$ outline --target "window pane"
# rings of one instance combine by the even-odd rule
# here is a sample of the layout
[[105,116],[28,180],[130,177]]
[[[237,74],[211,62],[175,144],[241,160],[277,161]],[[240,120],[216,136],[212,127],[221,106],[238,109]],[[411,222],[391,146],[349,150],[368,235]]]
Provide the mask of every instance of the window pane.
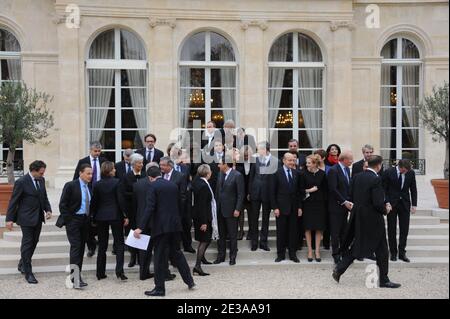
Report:
[[181,102],[180,104],[182,108],[204,108],[205,106],[205,90],[197,89],[181,89]]
[[146,106],[146,89],[144,88],[132,88],[128,89],[122,89],[121,92],[122,108],[137,107],[141,108],[145,108]]
[[122,110],[121,113],[121,118],[122,124],[121,128],[137,128],[136,120],[134,111],[132,110]]
[[402,73],[403,85],[419,85],[420,77],[420,66],[414,65],[406,65],[402,66]]
[[235,120],[235,111],[233,110],[213,110],[211,113],[211,120],[215,122],[217,127],[223,127],[225,121],[230,120]]
[[114,110],[102,109],[90,109],[89,114],[90,124],[90,128],[110,128],[114,129],[115,127],[115,112]]
[[96,141],[100,141],[104,149],[114,150],[115,148],[115,137],[116,133],[114,130],[108,131],[107,131],[90,130],[90,142]]
[[219,87],[232,88],[236,87],[236,69],[234,68],[223,68],[219,69],[211,69],[211,87]]
[[90,59],[114,59],[114,29],[103,32],[99,35],[94,41],[91,46],[89,56]]
[[269,110],[270,115],[269,124],[271,128],[293,128],[293,114],[291,110]]
[[115,153],[116,152],[110,151],[102,151],[102,157],[106,158],[107,160],[112,162],[116,162]]
[[402,90],[402,105],[405,106],[418,106],[419,104],[419,88],[417,87],[403,87]]
[[304,128],[308,129],[321,128],[323,127],[322,118],[322,111],[308,110],[299,110],[299,128]]
[[143,145],[142,140],[145,135],[144,131],[138,132],[140,131],[122,131],[122,149],[130,148],[132,149],[136,149],[143,148]]
[[280,87],[288,88],[292,88],[293,86],[293,70],[291,69],[275,68],[270,68],[269,71],[269,87],[272,88],[282,88]]
[[394,108],[383,108],[381,109],[380,118],[380,126],[383,127],[396,127],[396,109]]
[[233,49],[231,43],[224,37],[216,33],[212,32],[210,32],[211,52],[211,61],[235,61],[235,59]]
[[301,62],[320,62],[322,61],[322,57],[320,49],[316,43],[309,37],[303,34],[298,34],[298,45],[299,59],[297,59]]
[[381,142],[380,144],[381,148],[396,148],[396,130],[394,129],[381,129]]
[[1,80],[6,81],[17,81],[21,80],[21,60],[17,59],[11,59],[5,60],[7,59],[3,60],[0,60],[1,76]]
[[136,35],[126,30],[120,30],[121,38],[121,48],[120,46],[121,54],[121,59],[134,60],[146,60],[145,50],[141,42]]
[[[396,151],[394,150],[381,150],[380,153],[382,154],[380,154],[383,158],[385,160],[389,160],[396,159]],[[386,167],[385,168],[386,170]]]
[[270,133],[270,139],[271,149],[282,148],[286,148],[288,145],[289,140],[293,138],[293,134],[292,130],[271,130]]
[[289,33],[282,36],[272,45],[269,56],[269,61],[274,62],[293,62],[293,33]]
[[88,69],[89,86],[106,86],[113,87],[114,85],[114,70],[100,69]]
[[317,149],[322,148],[323,143],[322,140],[322,130],[300,130],[298,136],[299,144],[299,148],[308,148]]
[[90,88],[89,91],[89,106],[92,107],[114,107],[115,105],[115,90],[111,88]]
[[303,89],[304,90],[299,90],[299,107],[302,108],[321,108],[323,107],[322,98],[322,91],[321,89],[317,90]]
[[182,50],[181,57],[181,61],[205,61],[205,32],[201,32],[194,35],[189,38],[184,45]]
[[381,84],[384,85],[396,85],[397,83],[397,67],[395,66],[386,65],[382,65],[381,76],[382,81]]
[[13,34],[6,30],[2,29],[0,29],[0,51],[16,52],[20,52],[21,50],[19,42],[17,40]]
[[284,89],[285,90],[277,89],[269,89],[269,108],[288,108],[292,109],[293,105],[293,94],[292,90],[288,90]]
[[388,59],[393,59],[397,58],[397,39],[393,39],[386,44],[385,45],[382,50],[381,55],[383,58]]
[[397,104],[397,91],[395,87],[383,87],[385,88],[381,88],[381,106],[396,106]]
[[322,88],[323,86],[323,70],[318,68],[301,68],[299,71],[299,87],[304,88]]
[[[413,160],[419,159],[419,151],[417,150],[403,150],[402,153],[402,159],[406,159]],[[413,164],[413,169],[417,169],[419,167],[414,167],[414,165]]]
[[[205,111],[203,110],[181,110],[181,116],[182,122],[181,124],[183,128],[194,128],[194,121],[201,121],[200,124],[202,128],[205,126]],[[198,128],[200,127],[195,127]]]
[[180,67],[180,79],[181,87],[205,87],[205,69],[201,68]]
[[403,108],[402,111],[402,127],[419,127],[419,112],[418,108]]
[[402,58],[405,59],[419,59],[420,57],[419,52],[417,48],[414,43],[407,39],[402,39]]
[[236,90],[234,89],[228,89],[218,90],[214,89],[216,90],[211,90],[211,107],[214,108],[232,108],[236,107],[236,99],[235,101]]
[[145,87],[146,85],[146,70],[121,70],[121,83],[122,87]]
[[419,130],[417,129],[403,129],[402,132],[402,147],[405,148],[418,148],[418,142]]

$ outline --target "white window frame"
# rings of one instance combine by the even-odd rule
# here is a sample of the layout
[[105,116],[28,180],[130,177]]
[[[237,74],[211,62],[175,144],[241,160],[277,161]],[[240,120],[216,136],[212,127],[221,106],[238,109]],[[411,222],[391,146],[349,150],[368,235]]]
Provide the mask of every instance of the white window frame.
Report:
[[[299,110],[318,111],[322,112],[322,129],[314,129],[322,132],[322,149],[325,142],[324,126],[326,119],[326,101],[325,97],[326,69],[326,65],[323,61],[323,54],[321,51],[322,57],[322,62],[299,62],[298,41],[298,37],[301,32],[292,32],[289,34],[293,34],[293,62],[268,62],[268,69],[270,74],[270,68],[274,68],[293,69],[293,83],[292,87],[270,88],[267,80],[267,92],[273,89],[278,90],[292,90],[293,98],[293,104],[291,108],[271,108],[268,103],[268,115],[271,111],[282,110],[291,110],[293,114],[293,128],[268,128],[268,136],[271,141],[272,132],[287,131],[291,131],[293,139],[299,140],[299,132],[308,130],[306,129],[299,128]],[[303,68],[316,68],[322,70],[322,87],[318,88],[299,88],[299,70]],[[301,109],[299,106],[299,98],[298,94],[300,89],[307,90],[322,90],[322,108],[307,108]],[[287,145],[281,148],[279,144],[277,148],[270,148],[274,151],[288,151]],[[314,151],[315,148],[299,148],[299,151]],[[315,41],[315,44],[320,48]]]
[[[122,131],[148,131],[148,119],[146,119],[146,127],[133,129],[131,128],[122,128],[122,111],[124,110],[143,109],[141,108],[122,108],[122,88],[135,88],[146,89],[146,109],[148,113],[149,98],[148,95],[148,77],[149,73],[147,60],[121,60],[120,34],[121,28],[114,28],[114,40],[115,44],[114,53],[114,59],[86,59],[86,91],[87,103],[86,120],[87,126],[86,147],[88,152],[90,140],[89,142],[90,131],[115,131],[115,149],[103,149],[104,152],[114,152],[116,161],[122,160],[123,149],[122,148]],[[101,87],[89,85],[89,76],[88,71],[94,69],[114,69],[114,86],[112,87],[115,93],[115,108],[105,107],[109,111],[114,110],[115,116],[115,128],[90,128],[90,113],[89,96],[90,88],[101,88]],[[146,70],[146,83],[145,87],[122,87],[121,82],[121,71],[126,69],[137,70]],[[88,53],[89,55],[90,48],[89,47]]]
[[[415,42],[406,37],[398,36],[389,39],[385,44],[386,45],[393,40],[397,40],[397,57],[393,59],[382,58],[382,66],[396,66],[396,85],[385,85],[380,81],[380,85],[381,89],[386,88],[391,88],[395,87],[397,96],[396,106],[381,105],[381,109],[396,109],[396,127],[385,127],[380,125],[380,134],[383,129],[396,130],[396,148],[386,148],[380,147],[380,151],[395,151],[396,155],[396,159],[402,159],[402,151],[417,151],[418,155],[418,159],[422,157],[422,132],[420,124],[420,120],[418,120],[418,126],[410,127],[403,127],[402,117],[403,115],[403,109],[408,109],[412,106],[403,106],[403,96],[402,91],[404,87],[409,88],[419,88],[419,101],[423,95],[423,62],[421,59],[421,53]],[[419,66],[419,85],[403,85],[403,66]],[[418,129],[418,148],[403,148],[402,143],[403,142],[402,133],[403,129]],[[419,54],[419,59],[403,59],[403,39],[410,41],[415,45]]]

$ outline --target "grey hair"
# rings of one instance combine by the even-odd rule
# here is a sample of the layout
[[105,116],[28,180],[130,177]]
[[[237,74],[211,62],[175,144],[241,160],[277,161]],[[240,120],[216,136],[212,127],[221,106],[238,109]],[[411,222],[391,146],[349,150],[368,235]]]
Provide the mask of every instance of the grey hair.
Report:
[[163,162],[167,162],[167,164],[173,168],[174,167],[174,163],[170,157],[166,156],[161,158],[160,157],[160,162],[163,161]]
[[365,149],[372,150],[373,152],[374,148],[373,146],[369,144],[365,144],[362,148],[363,153]]
[[198,167],[197,172],[200,177],[206,177],[210,172],[211,174],[211,169],[209,165],[207,164],[203,164]]
[[94,141],[90,143],[90,147],[91,151],[93,149],[102,149],[102,144],[98,141]]
[[130,162],[133,167],[136,163],[137,162],[143,161],[144,159],[144,157],[140,154],[135,153],[130,156]]
[[223,126],[224,126],[224,127],[228,125],[232,125],[234,127],[236,126],[234,121],[230,119],[226,121],[225,122]]
[[129,157],[134,154],[134,151],[131,149],[125,149],[123,153],[124,157]]

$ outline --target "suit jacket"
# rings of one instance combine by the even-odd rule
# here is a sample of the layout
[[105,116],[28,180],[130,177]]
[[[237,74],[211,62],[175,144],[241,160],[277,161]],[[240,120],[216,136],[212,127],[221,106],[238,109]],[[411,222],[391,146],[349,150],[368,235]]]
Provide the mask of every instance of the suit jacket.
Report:
[[36,226],[40,223],[45,222],[45,216],[44,212],[51,212],[51,207],[47,195],[45,184],[45,179],[38,180],[40,191],[37,190],[30,174],[27,174],[20,178],[15,182],[13,191],[7,211],[6,222],[12,221],[21,226]]
[[130,171],[120,182],[119,187],[122,193],[125,200],[125,212],[130,220],[130,227],[134,228],[136,221],[136,209],[138,209],[134,206],[133,197],[133,185],[139,180],[145,177],[143,170],[142,170],[140,175],[134,175],[134,171]]
[[247,196],[249,195],[250,191],[250,177],[252,172],[253,166],[254,168],[255,163],[250,163],[250,169],[248,174],[245,173],[245,167],[244,163],[237,163],[236,166],[236,170],[242,175],[244,179],[245,191],[245,199],[243,200],[247,201]]
[[[352,166],[352,173],[351,171],[352,178],[358,174],[364,171],[364,164],[365,160],[363,159],[359,161],[354,163]],[[380,176],[382,176],[383,172],[383,165],[379,173],[377,174]]]
[[349,184],[339,164],[336,164],[330,168],[327,176],[328,188],[329,191],[328,196],[329,212],[340,212],[346,209],[342,206],[345,201],[350,201],[351,197],[351,178]]
[[216,188],[216,193],[215,197],[217,203],[218,213],[222,214],[223,217],[227,218],[232,217],[235,210],[236,210],[242,213],[244,200],[245,190],[244,179],[242,175],[237,171],[232,169],[229,173],[228,176],[224,182],[222,182],[225,176],[225,173],[220,172]]
[[170,178],[170,182],[174,183],[177,187],[179,191],[179,205],[180,213],[183,213],[184,209],[185,202],[187,198],[187,184],[185,176],[181,173],[177,171],[173,170],[171,175]]
[[301,171],[306,170],[306,156],[299,151],[297,154],[298,158],[298,165],[297,169]]
[[256,161],[252,168],[249,179],[249,189],[250,199],[260,201],[266,202],[270,202],[270,183],[271,175],[274,175],[277,171],[279,169],[280,163],[278,159],[272,155],[267,166],[262,163],[259,158],[256,158]]
[[252,150],[254,154],[256,151],[256,142],[254,136],[249,134],[245,134],[243,139],[236,137],[236,148],[240,151],[242,151],[242,148],[245,146],[249,146]]
[[146,205],[143,216],[139,220],[137,225],[139,229],[151,229],[150,233],[153,238],[167,233],[182,232],[180,215],[178,203],[179,203],[178,197],[179,195],[177,186],[173,183],[162,178],[159,178],[150,184],[146,198]]
[[415,172],[413,170],[409,170],[404,177],[403,189],[398,181],[398,179],[396,167],[392,167],[383,172],[382,176],[384,191],[385,189],[386,202],[389,202],[394,208],[399,205],[402,204],[407,211],[409,211],[411,206],[417,206],[417,188],[415,176]]
[[[159,164],[161,158],[164,157],[164,153],[160,150],[156,148],[154,148],[153,161]],[[144,165],[144,169],[149,162],[146,157],[146,148],[144,148],[137,150],[136,153],[142,155],[144,158],[144,162],[143,160]]]
[[[151,184],[149,178],[140,178],[137,182],[133,184],[133,205],[136,209],[136,220],[138,225],[142,224],[141,223],[141,219],[144,217],[147,197],[147,193],[149,189]],[[144,232],[149,233],[150,229],[142,229]]]
[[355,176],[355,178],[352,182],[352,198],[354,206],[351,212],[347,230],[343,244],[341,248],[342,252],[348,249],[352,245],[352,255],[356,258],[364,258],[373,254],[378,246],[381,240],[386,240],[386,235],[385,224],[383,215],[386,215],[384,196],[384,192],[381,178],[373,172],[367,170]]
[[192,215],[193,219],[197,221],[196,224],[201,225],[208,224],[212,222],[212,206],[211,208],[212,195],[210,190],[208,186],[204,180],[200,178],[196,178],[193,182],[192,185],[194,197],[194,206]]
[[93,188],[93,195],[91,201],[91,214],[94,220],[103,221],[114,221],[126,219],[125,208],[125,202],[124,197],[119,187],[120,180],[116,178],[108,177],[97,182]]
[[[78,163],[74,173],[73,180],[77,180],[79,177],[79,168],[80,168],[82,164],[87,164],[91,165],[90,156],[87,156],[87,157],[80,159]],[[101,164],[108,160],[105,158],[100,156],[99,159],[99,165],[101,168]],[[93,182],[89,183],[92,184],[92,183]]]
[[[77,179],[66,183],[63,189],[59,205],[60,215],[57,222],[57,226],[61,227],[70,222],[75,215],[79,210],[81,206],[82,197],[79,179]],[[88,188],[92,200],[92,188],[90,184],[88,184]]]
[[283,166],[278,169],[276,173],[270,176],[270,190],[269,195],[272,210],[279,209],[281,214],[285,215],[289,215],[292,213],[297,213],[299,208],[303,207],[302,206],[300,190],[300,176],[297,170],[291,170],[292,174],[293,182],[293,188],[289,187],[289,183]]
[[[116,173],[115,177],[119,179],[120,181],[127,173],[126,163],[123,159],[122,161],[116,163],[115,165]],[[132,169],[131,167],[130,169]]]

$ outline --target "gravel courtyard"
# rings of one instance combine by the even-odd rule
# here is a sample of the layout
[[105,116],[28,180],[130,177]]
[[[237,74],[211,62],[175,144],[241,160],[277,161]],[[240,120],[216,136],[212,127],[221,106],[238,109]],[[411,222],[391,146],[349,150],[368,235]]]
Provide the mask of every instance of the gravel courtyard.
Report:
[[[331,277],[331,271],[327,267],[315,268],[311,267],[303,268],[288,265],[283,267],[266,267],[259,269],[247,267],[204,267],[212,276],[202,277],[195,277],[197,286],[195,290],[189,291],[182,281],[178,273],[175,280],[166,284],[166,298],[183,299],[204,299],[219,298],[242,299],[250,298],[291,299],[341,298],[346,299],[374,298],[393,299],[426,298],[435,299],[449,298],[449,273],[448,268],[415,268],[391,269],[390,274],[391,281],[402,283],[401,289],[369,289],[365,287],[366,274],[363,268],[353,267],[341,279],[341,284],[336,284]],[[83,291],[64,288],[65,275],[61,273],[36,274],[39,285],[28,285],[20,274],[0,277],[0,298],[4,299],[19,298],[43,298],[47,299],[72,298],[114,298],[125,299],[148,298],[144,295],[144,291],[153,288],[153,279],[145,281],[139,281],[137,271],[126,273],[129,278],[128,282],[119,282],[115,277],[114,272],[108,272],[108,278],[99,282],[95,277],[95,272],[85,272],[83,278],[90,285]]]

